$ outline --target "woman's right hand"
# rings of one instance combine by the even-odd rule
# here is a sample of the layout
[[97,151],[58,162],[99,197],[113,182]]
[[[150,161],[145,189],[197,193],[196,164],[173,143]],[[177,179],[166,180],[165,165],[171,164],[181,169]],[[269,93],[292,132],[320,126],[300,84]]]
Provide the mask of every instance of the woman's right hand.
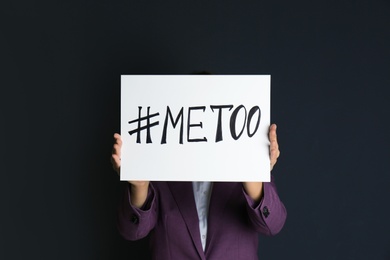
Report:
[[[121,154],[122,142],[121,135],[115,132],[114,137],[115,141],[113,145],[111,160],[112,166],[115,171],[119,176],[120,174],[121,158]],[[135,188],[147,188],[149,183],[149,181],[127,181]]]
[[115,142],[113,146],[111,160],[112,165],[113,169],[117,172],[118,176],[120,173],[121,155],[122,140],[120,134],[116,133],[114,135]]

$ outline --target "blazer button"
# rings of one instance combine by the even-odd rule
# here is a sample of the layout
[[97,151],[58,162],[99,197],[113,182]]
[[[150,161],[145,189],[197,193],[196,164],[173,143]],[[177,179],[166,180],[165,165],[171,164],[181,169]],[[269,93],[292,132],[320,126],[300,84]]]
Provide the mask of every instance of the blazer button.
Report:
[[267,206],[266,205],[263,209],[263,212],[262,212],[266,219],[268,217],[270,213],[269,210]]
[[133,224],[138,224],[139,223],[139,219],[134,213],[131,217],[131,219],[130,219]]

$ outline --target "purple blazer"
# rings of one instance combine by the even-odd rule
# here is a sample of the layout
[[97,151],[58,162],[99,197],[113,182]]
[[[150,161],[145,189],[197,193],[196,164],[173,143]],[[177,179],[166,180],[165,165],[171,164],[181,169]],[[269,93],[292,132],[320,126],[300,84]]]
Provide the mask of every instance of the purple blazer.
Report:
[[205,252],[203,251],[200,238],[199,223],[191,182],[151,182],[147,201],[142,209],[133,208],[130,202],[130,191],[126,189],[124,199],[119,208],[118,217],[118,228],[121,235],[128,240],[136,240],[144,237],[151,233],[150,239],[153,259],[170,260],[200,259],[205,260],[251,260],[257,259],[258,239],[258,233],[273,235],[279,232],[285,223],[286,215],[286,209],[280,200],[273,182],[264,183],[264,195],[262,201],[256,205],[244,191],[241,183],[214,183],[209,206],[208,227],[208,232]]

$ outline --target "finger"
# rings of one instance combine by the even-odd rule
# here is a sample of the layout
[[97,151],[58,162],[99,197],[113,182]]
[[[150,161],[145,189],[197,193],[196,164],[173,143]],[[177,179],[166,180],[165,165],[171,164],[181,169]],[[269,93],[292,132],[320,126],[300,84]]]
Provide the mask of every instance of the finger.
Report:
[[113,148],[112,154],[115,155],[117,155],[120,159],[121,155],[121,146],[119,144],[115,144],[114,143]]
[[278,159],[280,155],[280,151],[277,149],[272,149],[274,150],[270,150],[270,160],[273,161]]
[[277,126],[276,124],[272,124],[269,129],[270,150],[270,166],[271,170],[272,170],[276,163],[280,155],[279,146],[277,140],[277,134],[276,129],[277,131]]
[[277,140],[276,128],[277,128],[276,124],[272,124],[270,127],[269,135],[270,145],[270,153],[273,150],[278,150],[279,148],[279,146]]
[[272,143],[272,141],[277,141],[277,131],[276,133],[277,126],[276,124],[272,124],[270,127],[269,132],[269,139]]
[[111,162],[114,170],[119,174],[119,171],[121,163],[120,157],[114,154],[113,154],[111,158]]
[[115,138],[116,136],[115,140],[115,144],[118,144],[121,148],[122,144],[122,140],[121,137],[117,134],[116,133],[117,136],[114,135]]
[[117,133],[114,134],[115,143],[121,146],[122,146],[122,141],[121,136]]
[[278,160],[275,160],[270,162],[271,169],[276,165],[277,161]]
[[270,165],[271,171],[277,162],[278,156],[276,156],[276,153],[275,155],[271,157],[270,161]]
[[113,163],[117,166],[115,167],[119,168],[121,163],[121,159],[118,155],[114,154],[112,156]]
[[271,155],[271,151],[277,151],[279,150],[279,146],[277,141],[275,140],[274,140],[270,142],[269,151],[270,149],[270,153]]
[[270,150],[278,150],[279,148],[279,146],[277,140],[273,140],[271,141],[270,142]]

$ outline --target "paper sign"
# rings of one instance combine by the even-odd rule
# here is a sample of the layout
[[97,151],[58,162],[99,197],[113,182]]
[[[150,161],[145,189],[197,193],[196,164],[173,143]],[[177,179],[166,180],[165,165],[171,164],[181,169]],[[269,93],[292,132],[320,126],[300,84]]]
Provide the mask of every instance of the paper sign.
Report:
[[180,181],[262,181],[266,182],[270,181],[270,168],[268,132],[270,124],[270,75],[121,75],[121,134],[123,142],[121,157],[121,180]]

